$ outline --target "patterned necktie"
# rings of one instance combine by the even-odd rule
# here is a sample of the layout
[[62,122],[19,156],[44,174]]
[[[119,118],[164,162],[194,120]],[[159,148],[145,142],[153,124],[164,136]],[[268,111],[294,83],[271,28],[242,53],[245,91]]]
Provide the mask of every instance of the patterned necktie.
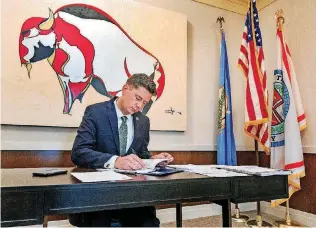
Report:
[[127,117],[126,116],[122,116],[121,118],[122,122],[119,129],[119,133],[120,149],[120,155],[124,155],[126,152],[127,141],[127,137],[128,129],[126,121],[127,121]]

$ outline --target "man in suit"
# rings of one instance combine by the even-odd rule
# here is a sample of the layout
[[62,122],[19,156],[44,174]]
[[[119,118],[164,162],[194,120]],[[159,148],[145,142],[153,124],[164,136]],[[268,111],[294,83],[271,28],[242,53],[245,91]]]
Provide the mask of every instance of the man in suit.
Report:
[[[90,168],[114,168],[132,170],[140,169],[146,167],[141,158],[167,158],[169,162],[173,162],[173,157],[167,153],[161,153],[151,157],[147,147],[149,142],[149,134],[150,126],[149,119],[140,112],[152,96],[156,96],[156,85],[146,74],[135,74],[129,78],[122,88],[122,95],[118,98],[114,98],[108,101],[88,106],[86,109],[73,146],[71,157],[73,163],[79,167]],[[122,226],[135,227],[158,227],[160,223],[156,215],[155,207],[147,207],[133,208],[118,210],[112,210],[84,213],[74,214],[70,215],[69,219],[70,223],[76,226],[93,227],[105,227],[110,226],[113,218],[119,220]]]

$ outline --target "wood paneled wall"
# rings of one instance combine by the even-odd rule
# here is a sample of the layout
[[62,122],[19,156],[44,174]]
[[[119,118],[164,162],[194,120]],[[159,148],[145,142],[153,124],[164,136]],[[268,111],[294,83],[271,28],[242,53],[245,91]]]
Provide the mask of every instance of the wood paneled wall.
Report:
[[70,151],[45,150],[39,150],[37,151],[1,151],[1,168],[27,168],[50,167],[71,167],[76,166],[72,163],[70,155]]
[[[305,170],[306,176],[303,178],[301,178],[301,190],[293,194],[293,195],[290,200],[290,207],[298,210],[303,211],[314,214],[316,214],[316,177],[315,179],[316,168],[315,163],[316,165],[316,155],[314,154],[309,154],[305,153],[304,156]],[[270,157],[266,155],[262,152],[261,154],[260,152],[260,166],[269,167],[270,165]]]
[[[44,151],[1,151],[1,168],[20,168],[43,167],[70,167],[74,166],[70,158],[70,151],[54,151],[50,150]],[[302,178],[301,183],[302,190],[298,191],[291,197],[290,206],[292,208],[310,213],[316,214],[316,187],[316,179],[313,174],[316,173],[316,155],[312,154],[304,154],[306,173],[306,177]],[[216,164],[216,152],[212,151],[206,152],[208,151],[172,151],[171,153],[175,159],[174,164]],[[238,165],[252,165],[256,164],[256,158],[255,153],[247,151],[237,152],[238,161]],[[260,166],[269,167],[270,164],[269,159],[271,158],[261,151],[260,156]],[[153,155],[161,152],[152,152]]]

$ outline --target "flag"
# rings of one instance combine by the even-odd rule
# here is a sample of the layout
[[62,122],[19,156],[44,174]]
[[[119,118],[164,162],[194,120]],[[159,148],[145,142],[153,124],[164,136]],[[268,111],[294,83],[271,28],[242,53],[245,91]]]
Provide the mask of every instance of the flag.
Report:
[[251,0],[249,4],[249,9],[246,16],[246,20],[240,50],[240,56],[238,60],[238,65],[246,77],[245,118],[244,129],[246,134],[258,141],[258,143],[262,146],[266,153],[269,153],[270,142],[269,131],[269,120],[267,100],[268,95],[268,91],[266,87],[266,73],[264,65],[264,56],[261,32],[259,25],[259,18],[256,6],[256,0]]
[[[294,68],[289,49],[284,38],[281,24],[279,24],[277,31],[277,67],[274,73],[275,77],[274,84],[274,91],[272,111],[271,134],[271,168],[287,169],[292,170],[293,173],[289,176],[289,197],[301,188],[300,183],[300,178],[305,176],[305,169],[300,131],[306,128],[306,120],[297,82]],[[280,199],[278,200],[272,201],[272,207],[277,206],[288,199]]]
[[217,164],[226,165],[237,165],[236,153],[236,149],[234,135],[233,131],[232,108],[231,98],[230,83],[230,79],[228,61],[227,51],[224,31],[222,30],[221,34],[222,38],[221,37],[220,66],[219,91],[218,112],[218,131],[217,146],[218,144],[217,153]]

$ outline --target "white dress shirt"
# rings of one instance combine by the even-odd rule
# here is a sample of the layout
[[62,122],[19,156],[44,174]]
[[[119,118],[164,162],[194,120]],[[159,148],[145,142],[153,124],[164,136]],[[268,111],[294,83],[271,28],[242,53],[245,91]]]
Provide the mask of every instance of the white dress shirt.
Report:
[[[134,128],[133,119],[132,115],[125,115],[127,117],[127,121],[126,122],[128,130],[127,136],[127,140],[126,151],[127,152],[133,141],[134,137]],[[120,118],[124,115],[121,111],[117,105],[117,100],[118,100],[117,98],[114,102],[116,112],[117,116],[118,124],[118,132],[123,120]],[[114,165],[118,157],[117,155],[113,155],[104,165],[105,168],[114,168]]]

